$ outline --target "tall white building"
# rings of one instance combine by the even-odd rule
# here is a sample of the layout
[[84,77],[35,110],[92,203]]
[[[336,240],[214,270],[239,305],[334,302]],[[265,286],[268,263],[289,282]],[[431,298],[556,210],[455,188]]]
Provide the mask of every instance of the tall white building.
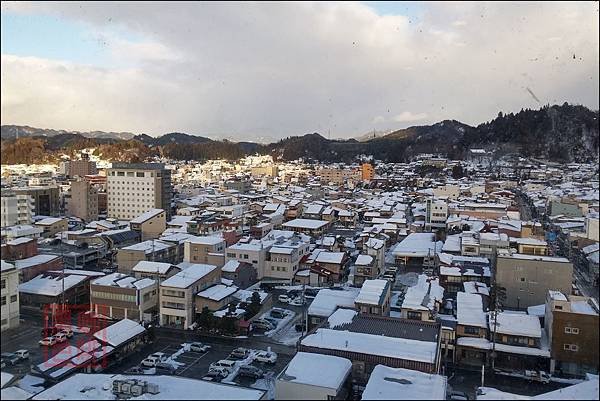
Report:
[[108,217],[127,220],[132,219],[154,208],[166,210],[168,221],[171,216],[171,201],[172,197],[171,172],[160,163],[139,163],[133,164],[113,163],[112,168],[107,170],[107,209]]
[[19,272],[13,265],[2,260],[0,261],[1,265],[0,293],[1,303],[1,331],[18,326],[20,317],[19,308],[19,293],[18,289],[19,285]]
[[33,197],[27,194],[18,194],[12,191],[3,191],[0,198],[0,226],[3,227],[18,225],[24,225],[31,224],[34,211],[34,201]]

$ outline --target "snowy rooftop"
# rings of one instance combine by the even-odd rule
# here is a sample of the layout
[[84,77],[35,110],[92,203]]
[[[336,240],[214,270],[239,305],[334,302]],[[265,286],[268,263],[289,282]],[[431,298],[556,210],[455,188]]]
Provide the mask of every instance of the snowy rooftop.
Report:
[[377,365],[371,374],[365,389],[362,395],[363,400],[446,400],[446,377],[441,375],[424,373],[418,371],[400,368],[393,368],[382,365]]
[[437,253],[441,252],[443,244],[441,241],[434,242],[435,240],[435,234],[427,233],[411,233],[401,242],[396,245],[392,252],[394,256],[421,257],[425,257],[429,255],[433,256],[437,251]]
[[463,292],[457,292],[457,318],[458,324],[469,326],[474,326],[483,328],[487,328],[486,314],[483,311],[483,305],[481,296],[476,294],[470,294]]
[[326,349],[349,351],[358,353],[431,363],[435,363],[437,348],[437,343],[408,339],[361,333],[320,328],[314,333],[309,335],[302,340],[301,344],[305,346]]
[[153,249],[156,252],[169,248],[175,245],[169,243],[158,240],[148,240],[143,242],[142,242],[125,247],[120,249],[125,250],[138,251],[142,251],[148,254],[152,253]]
[[352,308],[352,310],[355,306],[354,302],[359,292],[359,288],[349,288],[346,290],[338,290],[324,289],[320,290],[308,309],[308,314],[310,315],[326,317],[330,316],[338,307]]
[[59,222],[65,220],[62,218],[52,217],[49,217],[45,218],[34,223],[37,225],[51,225]]
[[129,319],[124,319],[94,333],[94,337],[101,342],[106,343],[113,347],[117,347],[122,344],[142,333],[146,330],[144,327],[138,323]]
[[510,258],[524,260],[537,260],[541,261],[550,262],[571,263],[567,258],[561,257],[544,256],[538,255],[521,254],[517,253],[512,254],[504,254],[497,256],[504,258]]
[[358,296],[356,297],[355,302],[359,303],[377,305],[381,304],[385,295],[387,287],[389,289],[389,280],[384,280],[377,279],[375,280],[365,280],[361,288]]
[[142,260],[135,265],[132,269],[133,272],[154,273],[165,275],[172,266],[170,263],[167,263],[151,261]]
[[304,384],[337,390],[343,385],[352,368],[352,362],[348,359],[335,356],[324,355],[311,353],[298,352],[277,379],[281,381],[286,381]]
[[239,267],[241,263],[238,261],[233,259],[228,261],[227,261],[223,267],[221,268],[222,272],[227,272],[232,273],[236,271]]
[[202,264],[192,264],[184,270],[167,279],[161,283],[161,286],[169,287],[182,288],[186,288],[192,285],[197,281],[201,279],[208,274],[218,267],[214,265]]
[[402,309],[423,310],[428,310],[433,311],[436,301],[442,302],[443,298],[444,290],[439,284],[439,279],[430,279],[422,273],[418,278],[417,284],[408,288],[405,294],[404,300],[402,304]]
[[216,301],[220,301],[236,292],[239,289],[235,286],[226,286],[222,284],[218,284],[208,288],[201,292],[197,294],[197,296],[208,299]]
[[283,227],[290,228],[297,228],[314,229],[318,229],[328,224],[328,221],[319,220],[305,219],[294,219],[283,224]]
[[359,255],[356,260],[355,263],[355,265],[360,266],[369,266],[373,261],[373,257],[369,255]]
[[344,252],[333,252],[324,251],[320,252],[316,259],[316,262],[320,263],[341,264],[344,258],[345,254]]
[[[49,296],[53,297],[61,294],[63,289],[63,281],[61,277],[51,277],[39,275],[31,280],[19,285],[19,292],[32,294]],[[64,275],[64,287],[65,291],[81,283],[87,279],[87,276],[79,275]]]
[[42,264],[47,263],[56,259],[60,258],[60,256],[54,255],[44,254],[40,254],[28,258],[14,261],[15,266],[17,269],[21,269]]
[[147,211],[136,217],[129,222],[136,224],[140,224],[143,223],[152,218],[164,212],[164,210],[162,209],[151,209]]
[[467,282],[463,283],[464,288],[464,292],[472,294],[477,294],[489,296],[489,289],[485,283],[483,283],[475,281],[471,281]]
[[211,245],[216,245],[224,242],[224,239],[222,237],[212,236],[195,236],[190,238],[185,242],[190,242],[194,244]]
[[339,326],[352,322],[353,318],[357,315],[357,311],[352,309],[339,308],[330,316],[327,321],[328,323],[328,327],[332,329]]
[[[502,312],[497,315],[497,322],[496,332],[500,334],[538,338],[542,337],[542,331],[539,318],[531,315]],[[494,331],[494,315],[490,313],[490,330]]]
[[224,399],[259,400],[264,396],[265,392],[261,390],[174,376],[150,376],[144,375],[138,376],[103,374],[80,374],[74,375],[34,396],[33,400],[115,400],[115,396],[112,392],[112,384],[114,380],[137,379],[158,385],[159,394],[146,393],[138,399],[153,400],[164,400],[168,399],[179,400],[209,400]]

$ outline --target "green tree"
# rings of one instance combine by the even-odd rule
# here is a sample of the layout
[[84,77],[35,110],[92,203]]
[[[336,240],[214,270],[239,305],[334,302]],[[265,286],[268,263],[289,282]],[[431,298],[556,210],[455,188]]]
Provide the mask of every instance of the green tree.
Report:
[[214,324],[214,318],[213,314],[209,309],[209,308],[205,306],[200,314],[198,318],[198,325],[203,328],[207,329],[207,330],[212,328]]
[[250,318],[254,316],[259,312],[261,307],[261,303],[260,294],[256,291],[255,290],[252,294],[250,303],[246,309],[247,313],[246,312],[247,318]]

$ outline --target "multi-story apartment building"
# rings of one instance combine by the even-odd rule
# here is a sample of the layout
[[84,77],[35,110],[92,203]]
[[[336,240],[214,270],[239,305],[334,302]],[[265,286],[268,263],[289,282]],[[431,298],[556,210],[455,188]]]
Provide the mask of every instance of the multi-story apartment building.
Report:
[[97,174],[96,162],[89,160],[89,156],[86,154],[82,154],[82,160],[73,160],[62,162],[60,168],[63,173],[68,177],[83,177],[87,175],[93,175]]
[[571,292],[573,264],[566,258],[522,254],[515,253],[498,255],[496,269],[496,285],[506,288],[506,298],[504,306],[508,308],[522,309],[531,306],[543,304],[546,300],[546,293],[548,289],[555,290],[568,294]]
[[205,236],[203,237],[194,237],[187,239],[184,243],[184,261],[186,262],[208,264],[215,265],[220,267],[225,264],[225,251],[226,245],[225,241],[222,237],[210,236]]
[[106,316],[115,319],[129,319],[137,321],[152,321],[153,316],[157,314],[158,310],[158,284],[155,280],[148,278],[137,278],[119,273],[114,273],[94,280],[90,283],[90,308],[94,313]]
[[1,297],[1,331],[11,328],[18,327],[20,315],[19,308],[19,271],[11,264],[2,260],[1,265],[0,295]]
[[163,262],[172,264],[176,261],[177,251],[177,246],[174,244],[158,240],[149,240],[118,249],[117,256],[118,272],[126,274],[132,274],[132,268],[139,262],[144,260],[149,261]]
[[94,221],[98,219],[98,189],[86,180],[71,181],[71,185],[65,197],[66,208],[68,216],[72,216],[80,218],[86,222]]
[[160,284],[160,319],[161,325],[167,325],[178,326],[186,329],[194,322],[196,313],[195,302],[195,295],[212,285],[220,283],[221,277],[221,271],[217,266],[202,264],[192,264],[184,270],[169,278]]
[[236,260],[242,262],[250,263],[256,271],[258,279],[262,279],[264,274],[265,266],[265,262],[267,255],[267,249],[261,240],[252,240],[248,242],[239,242],[226,248],[226,253],[225,257],[227,262],[232,260]]
[[171,216],[171,201],[172,197],[171,172],[160,163],[137,163],[133,164],[113,163],[112,168],[107,169],[108,217],[130,220],[153,208],[164,209],[169,220]]
[[35,208],[33,197],[27,194],[17,194],[16,192],[7,190],[2,190],[0,200],[0,226],[3,227],[18,225],[26,225],[31,224],[33,215]]
[[434,201],[429,198],[426,202],[426,215],[425,226],[426,230],[435,230],[439,228],[445,228],[448,215],[448,206],[446,202],[438,201]]
[[328,168],[323,168],[315,173],[321,178],[321,182],[325,182],[326,183],[331,182],[335,184],[340,185],[350,180],[355,181],[359,181],[361,178],[361,171],[354,169]]
[[599,325],[599,309],[598,302],[593,298],[577,296],[566,296],[562,293],[555,291],[548,291],[546,300],[544,325],[551,345],[551,355],[550,370],[552,374],[556,371],[570,375],[581,376],[588,372],[597,374],[599,365],[598,343],[599,339],[598,329]]
[[32,197],[34,201],[34,215],[50,216],[57,217],[60,213],[60,191],[58,186],[54,185],[47,186],[32,186],[20,188],[13,188],[13,191],[18,195],[28,195]]

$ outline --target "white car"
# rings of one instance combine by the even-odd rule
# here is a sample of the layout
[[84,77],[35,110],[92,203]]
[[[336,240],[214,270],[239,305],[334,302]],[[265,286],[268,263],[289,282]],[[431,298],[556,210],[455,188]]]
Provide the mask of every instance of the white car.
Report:
[[28,359],[29,357],[29,351],[25,349],[20,349],[15,352],[15,356],[16,355],[22,360]]
[[190,344],[190,351],[201,352],[207,352],[211,347],[210,345],[206,345],[201,343],[202,342],[194,342]]
[[255,360],[261,362],[274,364],[277,360],[277,355],[275,352],[269,351],[259,351],[255,356]]
[[290,301],[289,304],[293,306],[302,306],[306,304],[306,301],[304,301],[303,302],[302,297],[297,297]]
[[152,354],[144,359],[143,361],[142,359],[141,365],[145,367],[154,367],[158,364],[163,362],[167,359],[165,354],[160,352],[155,352],[157,353]]
[[58,343],[62,343],[68,340],[66,333],[62,332],[58,332],[54,337]]
[[290,302],[291,300],[291,299],[288,295],[284,294],[280,295],[279,294],[278,301],[282,303],[286,303],[286,304]]
[[39,345],[44,346],[52,346],[56,344],[57,342],[56,338],[51,336],[49,337],[47,337],[39,341]]

